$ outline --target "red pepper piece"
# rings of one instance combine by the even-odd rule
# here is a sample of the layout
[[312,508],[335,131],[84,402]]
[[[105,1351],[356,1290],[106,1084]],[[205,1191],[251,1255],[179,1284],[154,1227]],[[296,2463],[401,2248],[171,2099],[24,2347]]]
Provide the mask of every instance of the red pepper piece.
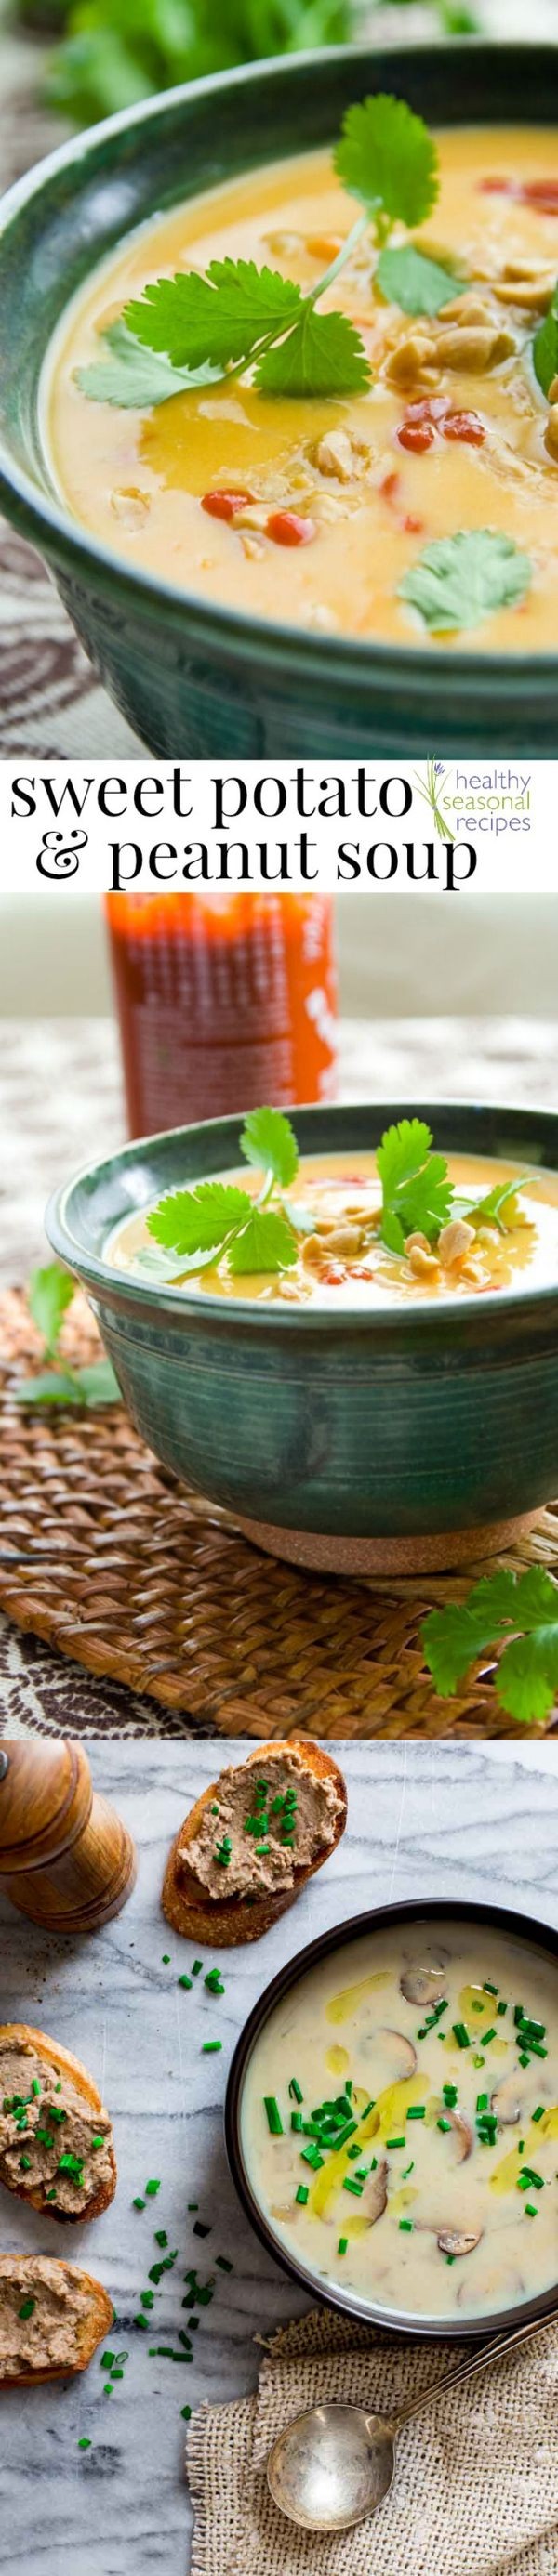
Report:
[[435,424],[427,419],[416,420],[406,417],[397,431],[398,442],[403,448],[412,452],[422,453],[429,449],[434,442],[436,434]]
[[486,426],[481,417],[475,411],[457,410],[455,412],[449,411],[443,424],[443,436],[448,440],[480,446],[486,438]]
[[347,1274],[346,1269],[338,1265],[332,1265],[323,1275],[325,1284],[336,1286],[344,1284]]
[[279,510],[270,514],[266,524],[266,532],[273,542],[286,547],[294,547],[308,543],[313,539],[316,533],[315,523],[308,517],[303,517],[287,510]]
[[542,212],[558,215],[558,179],[552,178],[546,180],[535,180],[523,183],[519,192],[523,202]]
[[216,518],[229,522],[233,520],[237,512],[253,499],[253,495],[247,490],[235,491],[217,488],[209,491],[203,496],[201,506],[206,513]]

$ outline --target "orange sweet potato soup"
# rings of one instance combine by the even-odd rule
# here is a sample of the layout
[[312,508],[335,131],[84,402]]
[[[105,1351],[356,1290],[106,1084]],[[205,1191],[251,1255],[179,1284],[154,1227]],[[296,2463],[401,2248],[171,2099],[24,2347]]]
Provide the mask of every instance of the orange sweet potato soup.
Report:
[[[394,188],[374,199],[379,110],[398,108],[414,130],[427,131],[401,102],[375,100],[349,111],[341,148],[270,165],[159,216],[125,242],[75,299],[56,338],[45,386],[45,419],[53,473],[77,520],[130,564],[233,612],[392,645],[534,654],[555,647],[558,546],[558,190],[556,135],[550,128],[451,128],[427,139],[434,175],[393,217]],[[359,156],[366,149],[372,169],[364,213]],[[255,271],[258,312],[248,317]],[[375,109],[375,131],[358,123]]]

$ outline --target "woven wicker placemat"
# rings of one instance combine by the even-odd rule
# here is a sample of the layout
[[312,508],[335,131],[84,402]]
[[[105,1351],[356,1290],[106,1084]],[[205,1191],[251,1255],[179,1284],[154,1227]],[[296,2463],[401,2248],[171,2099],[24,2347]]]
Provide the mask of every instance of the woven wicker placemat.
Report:
[[[160,1706],[226,1736],[274,1737],[300,1729],[320,1737],[513,1737],[514,1724],[499,1710],[492,1683],[472,1681],[448,1703],[437,1698],[423,1664],[419,1627],[428,1609],[446,1598],[462,1599],[480,1566],[468,1569],[465,1581],[454,1574],[379,1585],[304,1574],[260,1554],[244,1540],[229,1517],[185,1489],[153,1459],[120,1406],[95,1413],[23,1409],[14,1399],[15,1380],[40,1364],[39,1342],[19,1290],[0,1296],[0,1606],[13,1621],[83,1667],[152,1697]],[[75,1366],[99,1352],[95,1325],[84,1301],[77,1297],[63,1329],[62,1351]],[[558,1505],[505,1562],[541,1561],[558,1570]]]

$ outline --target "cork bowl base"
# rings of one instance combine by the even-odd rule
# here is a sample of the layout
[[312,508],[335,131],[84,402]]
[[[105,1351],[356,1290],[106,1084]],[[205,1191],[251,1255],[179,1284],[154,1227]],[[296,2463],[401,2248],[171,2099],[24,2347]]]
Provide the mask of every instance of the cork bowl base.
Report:
[[266,1553],[304,1568],[340,1576],[396,1578],[443,1571],[506,1550],[535,1527],[539,1515],[533,1513],[468,1529],[401,1537],[362,1537],[287,1529],[242,1518],[238,1524],[246,1538]]

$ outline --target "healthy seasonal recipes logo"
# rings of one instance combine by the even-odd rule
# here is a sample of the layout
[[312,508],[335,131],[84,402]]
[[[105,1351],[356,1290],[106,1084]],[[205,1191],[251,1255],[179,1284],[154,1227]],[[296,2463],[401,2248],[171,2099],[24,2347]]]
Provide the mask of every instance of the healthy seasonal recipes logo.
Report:
[[415,790],[430,808],[437,835],[446,843],[465,833],[489,835],[498,838],[505,834],[530,833],[532,820],[532,784],[530,771],[504,764],[483,770],[458,767],[430,758],[426,764],[426,781],[415,771]]

